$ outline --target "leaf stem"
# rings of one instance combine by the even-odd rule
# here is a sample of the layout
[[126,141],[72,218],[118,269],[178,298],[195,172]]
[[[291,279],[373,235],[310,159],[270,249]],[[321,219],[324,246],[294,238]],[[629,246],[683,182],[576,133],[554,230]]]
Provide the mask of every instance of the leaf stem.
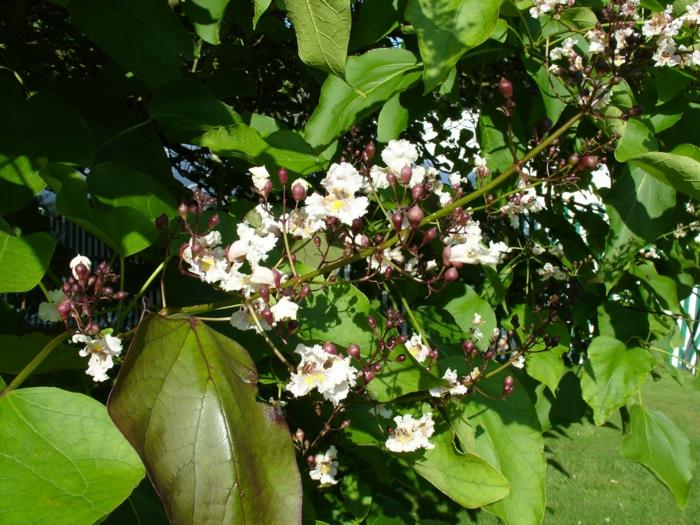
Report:
[[36,355],[2,391],[0,391],[0,398],[1,398],[11,391],[19,387],[24,381],[49,355],[52,351],[64,341],[70,337],[71,332],[62,332],[47,343],[45,347]]
[[153,118],[149,118],[149,119],[134,125],[122,131],[111,137],[104,142],[98,147],[96,151],[98,152],[113,142],[126,135],[151,123]]

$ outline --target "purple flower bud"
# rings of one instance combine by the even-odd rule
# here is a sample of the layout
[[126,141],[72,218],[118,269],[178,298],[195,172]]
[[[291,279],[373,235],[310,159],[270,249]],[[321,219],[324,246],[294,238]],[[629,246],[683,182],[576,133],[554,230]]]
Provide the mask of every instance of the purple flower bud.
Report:
[[459,274],[457,269],[453,267],[450,267],[445,273],[443,277],[444,281],[447,282],[453,282],[459,279]]
[[423,211],[418,205],[414,205],[407,211],[407,216],[412,228],[417,228],[420,224],[424,217],[425,216]]
[[168,216],[164,213],[155,219],[155,225],[157,229],[162,230],[167,228],[169,221]]
[[272,270],[273,276],[273,281],[276,288],[279,288],[281,283],[281,277],[282,277],[281,273],[277,270],[273,268]]
[[202,253],[203,249],[204,249],[202,245],[198,242],[194,241],[196,242],[193,242],[190,249],[193,257],[194,256],[195,257]]
[[349,356],[357,360],[359,360],[361,356],[361,352],[359,346],[355,344],[352,344],[347,347],[347,352]]
[[220,217],[216,214],[212,216],[211,216],[208,222],[208,229],[210,230],[217,226],[220,222]]
[[375,372],[370,369],[368,369],[363,371],[363,377],[366,383],[368,383],[373,380],[375,376]]
[[414,186],[411,190],[412,196],[415,201],[417,201],[423,198],[425,192],[422,184],[419,184]]
[[292,195],[294,199],[298,202],[304,200],[306,197],[306,189],[302,184],[298,183],[292,187]]
[[189,211],[189,207],[186,203],[182,202],[178,205],[177,212],[182,219],[185,220],[187,219]]
[[113,298],[118,301],[121,300],[125,299],[128,295],[129,294],[125,291],[121,290],[114,294]]
[[513,94],[513,87],[511,82],[505,78],[501,78],[498,85],[498,88],[502,96],[507,100],[512,98]]
[[409,166],[405,166],[401,169],[400,176],[401,180],[404,185],[408,185],[410,182],[413,174],[412,170]]
[[395,359],[396,362],[400,363],[405,361],[407,357],[405,353],[401,353],[403,354],[399,354]]
[[395,175],[393,173],[389,172],[386,176],[387,180],[392,188],[397,183],[397,179]]
[[399,212],[394,212],[391,216],[391,221],[394,226],[399,231],[402,227],[403,221],[403,217],[401,213]]
[[308,284],[304,284],[301,288],[299,294],[299,299],[302,300],[304,299],[310,294],[311,290],[309,285]]
[[376,145],[371,141],[369,142],[368,142],[364,149],[364,151],[366,154],[368,159],[371,161],[374,156],[376,152]]
[[273,186],[272,182],[269,178],[265,183],[261,192],[264,198],[267,199],[273,188]]
[[426,244],[433,241],[433,240],[437,238],[438,232],[436,227],[432,227],[425,231],[425,232],[422,239],[422,244]]
[[337,355],[338,353],[337,347],[331,342],[330,341],[326,341],[322,346],[323,350],[327,353],[333,355]]
[[261,317],[271,326],[274,322],[274,317],[270,309],[266,307],[260,313]]
[[73,305],[71,299],[65,299],[57,305],[57,310],[62,320],[67,319],[72,309]]
[[288,180],[288,171],[285,167],[280,167],[277,172],[277,175],[281,185],[284,186],[287,184]]
[[260,288],[259,292],[260,296],[263,300],[265,303],[269,303],[269,299],[270,295],[269,289],[267,285],[262,285]]

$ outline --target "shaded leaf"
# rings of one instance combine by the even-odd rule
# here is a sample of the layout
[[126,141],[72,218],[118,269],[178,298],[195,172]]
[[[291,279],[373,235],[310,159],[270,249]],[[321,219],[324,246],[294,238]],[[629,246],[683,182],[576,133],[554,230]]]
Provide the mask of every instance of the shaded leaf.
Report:
[[56,208],[58,212],[101,239],[119,254],[125,257],[139,252],[147,248],[157,239],[158,233],[152,220],[136,209],[124,206],[113,208],[104,206],[99,210],[93,207],[88,199],[88,189],[86,181],[80,173],[65,166],[49,164],[42,170],[41,175],[56,193]]
[[74,109],[68,106],[57,96],[51,93],[38,93],[25,101],[6,99],[0,99],[0,107],[3,117],[0,121],[0,150],[6,156],[26,156],[33,159],[44,157],[51,161],[82,165],[90,165],[95,155],[95,142],[82,116]]
[[217,45],[221,43],[220,36],[220,30],[223,19],[224,13],[230,0],[190,0],[185,3],[185,12],[193,24],[198,36],[207,43]]
[[0,193],[3,197],[0,200],[0,216],[21,209],[32,200],[34,196],[38,193],[45,187],[45,183],[33,166],[31,162],[28,158],[23,156],[17,157],[10,157],[0,154]]
[[350,36],[351,20],[350,0],[286,0],[285,4],[290,18],[295,30],[301,60],[310,66],[322,69],[339,77],[344,77],[347,51]]
[[60,525],[70,525],[78,523],[93,523],[116,508],[130,493],[144,476],[144,468],[136,453],[111,422],[104,406],[90,397],[54,388],[41,387],[16,390],[0,397],[0,440],[3,444],[3,451],[0,455],[0,489],[3,495],[2,524],[50,523]]
[[682,509],[686,506],[691,482],[695,469],[695,459],[688,439],[683,433],[664,413],[647,410],[635,404],[630,411],[630,424],[629,433],[623,439],[620,450],[623,455],[640,463],[646,467],[666,485],[677,501],[678,506]]
[[445,80],[451,70],[465,52],[487,40],[496,28],[501,0],[409,0],[406,10],[406,18],[413,26],[416,32],[421,56],[425,65],[424,80],[426,91],[430,91]]
[[[41,333],[36,332],[23,335],[0,335],[0,372],[10,374],[17,374],[51,341],[51,337]],[[32,373],[39,374],[57,370],[84,370],[87,366],[86,359],[79,356],[77,347],[61,344],[50,353]]]
[[658,142],[653,131],[644,121],[637,119],[629,119],[626,124],[622,135],[615,150],[615,157],[619,162],[623,162],[638,154],[644,153],[658,149]]
[[11,292],[27,292],[36,286],[44,275],[49,266],[56,244],[55,239],[47,233],[41,232],[19,237],[15,237],[0,230],[0,266],[2,270],[0,274],[0,292],[4,293]]
[[585,373],[581,379],[581,386],[584,399],[593,410],[595,425],[602,425],[610,417],[613,412],[622,406],[639,391],[654,366],[655,361],[648,351],[638,347],[627,348],[621,341],[607,336],[598,336],[591,341],[588,350],[588,359],[585,365]]
[[209,523],[301,523],[301,487],[290,436],[283,417],[271,407],[257,402],[256,371],[248,353],[234,341],[190,318],[170,319],[152,314],[143,320],[130,347],[108,403],[110,415],[141,456],[174,524]]
[[409,115],[408,109],[402,106],[399,95],[395,95],[386,102],[379,113],[377,125],[377,142],[385,143],[391,140],[398,139],[400,134],[405,130],[408,125]]
[[181,76],[180,68],[183,60],[192,60],[193,44],[187,31],[172,11],[167,2],[156,1],[146,2],[139,0],[122,0],[115,2],[108,0],[70,0],[68,7],[74,24],[91,40],[113,58],[115,62],[138,77],[151,87],[156,87]]
[[268,8],[272,0],[254,0],[254,9],[253,24],[253,28],[255,29],[260,18]]

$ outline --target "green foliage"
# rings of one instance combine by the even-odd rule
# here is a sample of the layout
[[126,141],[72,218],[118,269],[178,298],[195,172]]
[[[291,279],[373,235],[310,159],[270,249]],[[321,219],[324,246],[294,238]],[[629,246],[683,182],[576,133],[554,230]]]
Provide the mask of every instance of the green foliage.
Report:
[[36,233],[20,237],[14,236],[0,231],[0,265],[3,269],[0,279],[0,292],[24,292],[32,289],[38,284],[48,267],[56,245],[55,239],[46,233]]
[[593,408],[595,424],[602,425],[609,418],[614,411],[622,406],[638,392],[654,365],[655,361],[648,351],[638,347],[627,348],[623,342],[607,336],[600,336],[593,339],[588,349],[588,358],[581,384],[584,399]]
[[660,412],[647,410],[635,404],[631,409],[630,416],[630,428],[621,445],[621,453],[628,458],[636,460],[654,473],[669,489],[677,501],[680,508],[684,508],[687,503],[690,484],[695,468],[695,462],[688,439],[668,417]]
[[[247,352],[234,341],[214,331],[193,319],[167,319],[154,314],[141,323],[109,402],[110,415],[141,456],[174,523],[221,522],[244,523],[253,518],[266,522],[301,523],[301,487],[286,426],[274,409],[256,401],[256,370]],[[194,426],[189,418],[177,417],[178,413],[194,414]],[[231,490],[237,490],[237,496],[231,499]]]
[[136,453],[111,422],[104,406],[90,397],[54,388],[41,387],[16,390],[0,396],[0,438],[3,443],[3,453],[0,459],[0,488],[3,493],[3,524],[25,524],[28,516],[37,521],[50,521],[57,524],[92,523],[111,512],[128,495],[144,476],[144,469]]

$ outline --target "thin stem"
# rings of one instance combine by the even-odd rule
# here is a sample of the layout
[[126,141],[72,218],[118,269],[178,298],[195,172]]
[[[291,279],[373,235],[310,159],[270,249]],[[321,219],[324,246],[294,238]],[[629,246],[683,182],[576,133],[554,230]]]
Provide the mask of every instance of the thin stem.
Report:
[[273,341],[269,338],[267,334],[263,328],[260,322],[256,312],[253,306],[250,302],[246,302],[246,306],[257,328],[259,333],[263,338],[279,360],[284,364],[291,370],[295,370],[293,366],[277,348]]
[[0,398],[1,398],[11,391],[19,387],[24,381],[49,355],[54,349],[71,336],[71,332],[62,332],[47,343],[45,347],[38,353],[0,393]]
[[[119,289],[120,291],[124,290],[125,282],[125,259],[123,256],[119,256],[120,267],[119,284]],[[117,319],[115,324],[117,332],[121,330],[121,326],[123,319],[123,302],[120,301],[118,306],[117,313]]]
[[47,288],[43,283],[42,281],[39,281],[38,285],[39,287],[42,291],[46,299],[50,302],[51,300],[49,296],[49,292]]

